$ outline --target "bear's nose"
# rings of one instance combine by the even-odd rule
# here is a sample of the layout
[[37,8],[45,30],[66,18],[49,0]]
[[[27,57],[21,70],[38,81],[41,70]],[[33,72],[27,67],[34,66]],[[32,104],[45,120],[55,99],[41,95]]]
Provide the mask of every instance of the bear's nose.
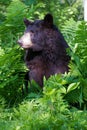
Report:
[[18,44],[22,45],[22,41],[20,39],[16,42],[18,42]]

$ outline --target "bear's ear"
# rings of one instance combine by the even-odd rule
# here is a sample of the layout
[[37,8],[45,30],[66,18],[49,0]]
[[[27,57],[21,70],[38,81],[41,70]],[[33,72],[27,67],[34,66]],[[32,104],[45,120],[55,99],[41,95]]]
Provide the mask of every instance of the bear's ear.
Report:
[[30,25],[32,22],[25,18],[24,19],[24,23],[26,26],[27,28],[29,24]]
[[53,16],[50,14],[46,14],[46,16],[44,18],[44,25],[49,26],[47,27],[51,27],[53,24]]

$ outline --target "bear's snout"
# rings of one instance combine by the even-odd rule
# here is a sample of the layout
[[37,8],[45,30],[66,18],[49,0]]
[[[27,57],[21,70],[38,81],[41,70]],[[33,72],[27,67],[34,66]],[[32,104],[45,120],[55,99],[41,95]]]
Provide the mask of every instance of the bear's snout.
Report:
[[18,44],[23,48],[27,49],[31,47],[32,47],[32,42],[30,33],[26,33],[18,40]]
[[22,42],[20,38],[17,42],[19,45],[22,45]]

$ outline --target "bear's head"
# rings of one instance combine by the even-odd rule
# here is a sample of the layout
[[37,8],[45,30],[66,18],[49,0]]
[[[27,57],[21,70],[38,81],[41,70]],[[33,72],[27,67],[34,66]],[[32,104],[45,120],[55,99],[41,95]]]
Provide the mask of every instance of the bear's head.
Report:
[[45,15],[44,19],[40,20],[36,20],[33,22],[26,19],[24,19],[24,22],[26,26],[26,29],[23,36],[18,40],[18,42],[22,48],[27,49],[25,50],[30,50],[28,51],[29,53],[31,58],[33,54],[33,58],[36,55],[41,55],[42,52],[44,56],[48,59],[52,61],[56,60],[56,58],[61,56],[65,55],[66,52],[65,51],[68,46],[65,40],[64,39],[64,38],[56,26],[54,25],[53,20],[53,16],[50,14],[46,14],[48,15]]
[[43,20],[36,20],[33,22],[30,21],[26,19],[24,19],[24,22],[26,26],[26,29],[23,36],[18,40],[18,42],[20,45],[22,47],[26,49],[31,48],[36,51],[42,50],[45,45],[45,41],[47,37],[48,34],[49,35],[48,33],[47,35],[44,33],[44,29],[46,33],[46,30],[50,30],[52,28],[53,24],[53,17],[49,14],[47,14],[44,18]]

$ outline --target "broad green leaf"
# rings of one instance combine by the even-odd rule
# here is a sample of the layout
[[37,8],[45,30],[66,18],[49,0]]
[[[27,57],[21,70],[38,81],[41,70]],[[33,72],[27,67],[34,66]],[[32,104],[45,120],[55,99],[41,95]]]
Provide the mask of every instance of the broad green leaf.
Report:
[[61,87],[60,89],[61,93],[67,94],[66,93],[66,88],[65,87]]
[[76,83],[72,83],[68,86],[67,93],[68,93],[73,90],[77,88],[78,88],[78,87],[80,83],[80,82]]

